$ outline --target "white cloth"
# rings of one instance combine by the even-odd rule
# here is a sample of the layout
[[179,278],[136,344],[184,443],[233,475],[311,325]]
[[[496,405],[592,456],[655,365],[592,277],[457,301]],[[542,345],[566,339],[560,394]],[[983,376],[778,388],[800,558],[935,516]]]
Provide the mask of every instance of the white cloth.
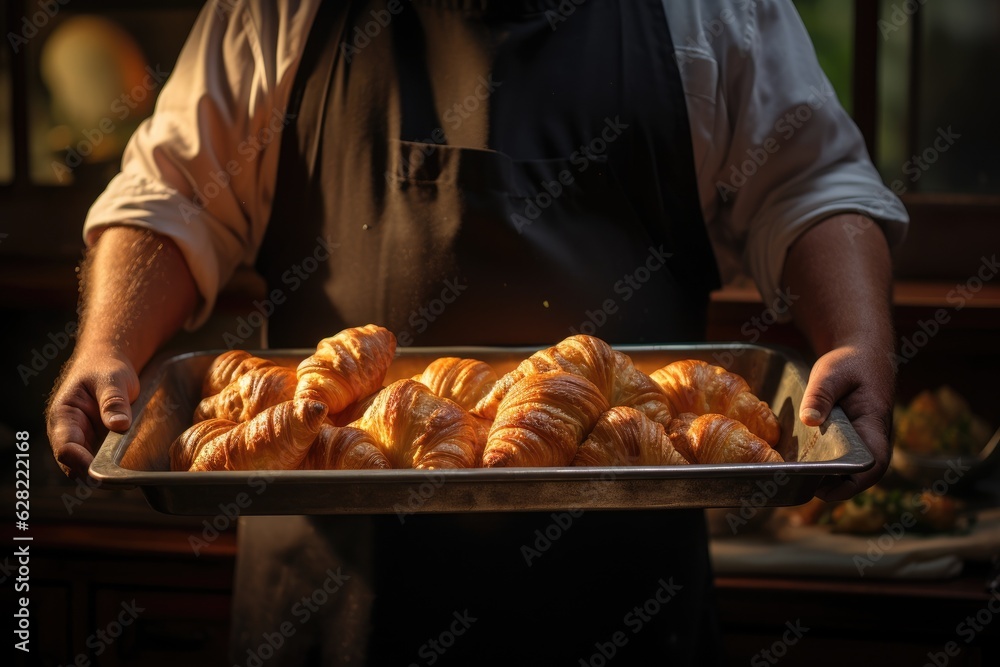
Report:
[[[776,298],[787,249],[812,224],[835,213],[858,212],[878,220],[892,246],[901,242],[909,219],[900,201],[884,185],[870,161],[860,132],[835,98],[832,87],[817,62],[811,42],[790,0],[663,0],[688,106],[701,206],[724,281],[742,267],[755,279],[766,301]],[[157,102],[154,114],[134,133],[125,152],[121,171],[91,208],[83,232],[90,245],[108,225],[141,225],[171,237],[183,252],[204,301],[187,326],[193,328],[206,320],[219,290],[241,263],[253,263],[262,242],[275,189],[281,131],[293,80],[319,0],[212,0],[204,7]]]
[[1000,509],[982,510],[969,533],[961,535],[923,535],[905,531],[895,534],[887,530],[868,536],[832,533],[827,526],[786,527],[772,534],[752,535],[710,540],[710,549],[715,575],[734,575],[819,576],[856,578],[860,576],[907,579],[945,579],[958,576],[966,562],[987,562],[1000,551]]

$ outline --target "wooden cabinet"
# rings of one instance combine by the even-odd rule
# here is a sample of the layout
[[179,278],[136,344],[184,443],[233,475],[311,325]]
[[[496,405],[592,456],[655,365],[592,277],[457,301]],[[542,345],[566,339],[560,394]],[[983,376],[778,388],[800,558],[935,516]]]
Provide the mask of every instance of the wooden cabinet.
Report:
[[190,549],[188,528],[68,522],[33,526],[31,570],[32,659],[18,664],[166,667],[227,665],[232,584],[235,558],[235,532],[224,533],[197,557]]
[[[716,583],[729,664],[759,666],[780,664],[784,667],[836,665],[915,665],[935,664],[939,667],[985,667],[1000,664],[1000,599],[985,592],[986,571],[974,568],[955,581],[886,581],[878,582],[826,579],[767,577],[720,577]],[[800,637],[788,631],[794,625]]]

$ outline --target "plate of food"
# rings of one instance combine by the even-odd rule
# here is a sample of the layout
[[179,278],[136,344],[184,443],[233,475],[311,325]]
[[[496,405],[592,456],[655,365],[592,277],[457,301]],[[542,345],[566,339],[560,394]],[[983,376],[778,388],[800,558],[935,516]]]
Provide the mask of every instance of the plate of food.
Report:
[[898,406],[894,412],[894,442],[892,470],[910,482],[931,487],[938,493],[964,493],[978,481],[992,474],[1000,461],[1000,431],[981,416],[974,413],[966,399],[948,385],[943,385],[934,390],[925,390],[916,395],[908,404]]
[[839,408],[822,427],[806,427],[796,417],[808,373],[803,363],[787,351],[755,345],[612,346],[594,336],[572,336],[547,348],[396,348],[393,335],[374,325],[341,331],[306,350],[230,351],[195,352],[166,359],[145,376],[132,427],[124,434],[110,433],[91,465],[91,474],[108,486],[138,486],[155,510],[179,514],[214,514],[235,503],[243,514],[399,513],[741,506],[745,502],[771,506],[797,504],[809,500],[824,477],[855,474],[871,467],[875,462]]

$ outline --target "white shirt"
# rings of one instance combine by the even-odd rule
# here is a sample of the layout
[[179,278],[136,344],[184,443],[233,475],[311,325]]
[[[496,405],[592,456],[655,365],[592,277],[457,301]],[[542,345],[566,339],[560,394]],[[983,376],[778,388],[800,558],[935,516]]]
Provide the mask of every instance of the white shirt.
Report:
[[[878,220],[892,246],[903,239],[909,219],[901,202],[883,183],[872,165],[859,130],[840,105],[816,59],[811,42],[790,0],[663,0],[685,93],[702,211],[724,280],[744,268],[755,280],[767,303],[778,295],[787,248],[811,225],[835,213],[858,212]],[[123,156],[122,170],[90,209],[83,234],[90,245],[108,225],[126,224],[150,228],[172,238],[183,252],[204,302],[187,326],[194,328],[207,319],[219,290],[241,263],[252,264],[262,242],[275,190],[280,139],[290,90],[319,0],[212,0],[203,9],[156,103],[155,111],[133,135]]]

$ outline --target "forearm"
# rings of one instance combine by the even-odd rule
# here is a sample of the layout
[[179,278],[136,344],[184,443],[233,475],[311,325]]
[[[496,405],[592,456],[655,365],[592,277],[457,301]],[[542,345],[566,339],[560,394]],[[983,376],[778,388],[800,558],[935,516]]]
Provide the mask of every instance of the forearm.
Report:
[[808,230],[789,250],[784,267],[783,283],[791,293],[799,297],[792,310],[794,321],[810,342],[815,352],[820,355],[841,346],[864,345],[885,355],[887,361],[893,348],[893,335],[891,315],[891,259],[887,242],[877,225],[856,213],[830,217]]
[[194,279],[179,249],[170,239],[147,230],[123,226],[106,229],[92,249],[84,266],[81,281],[81,318],[77,346],[78,350],[114,350],[123,354],[139,370],[145,365],[159,346],[172,336],[192,313],[198,298]]
[[789,250],[784,268],[784,283],[791,292],[799,297],[793,308],[793,317],[812,345],[818,357],[812,368],[799,409],[800,419],[809,426],[821,426],[835,405],[839,405],[874,458],[874,465],[866,472],[827,480],[816,493],[826,500],[843,500],[876,483],[888,468],[891,452],[889,440],[896,373],[892,362],[893,336],[891,313],[891,261],[888,245],[882,231],[869,220],[856,215],[841,215],[826,219],[805,233]]

